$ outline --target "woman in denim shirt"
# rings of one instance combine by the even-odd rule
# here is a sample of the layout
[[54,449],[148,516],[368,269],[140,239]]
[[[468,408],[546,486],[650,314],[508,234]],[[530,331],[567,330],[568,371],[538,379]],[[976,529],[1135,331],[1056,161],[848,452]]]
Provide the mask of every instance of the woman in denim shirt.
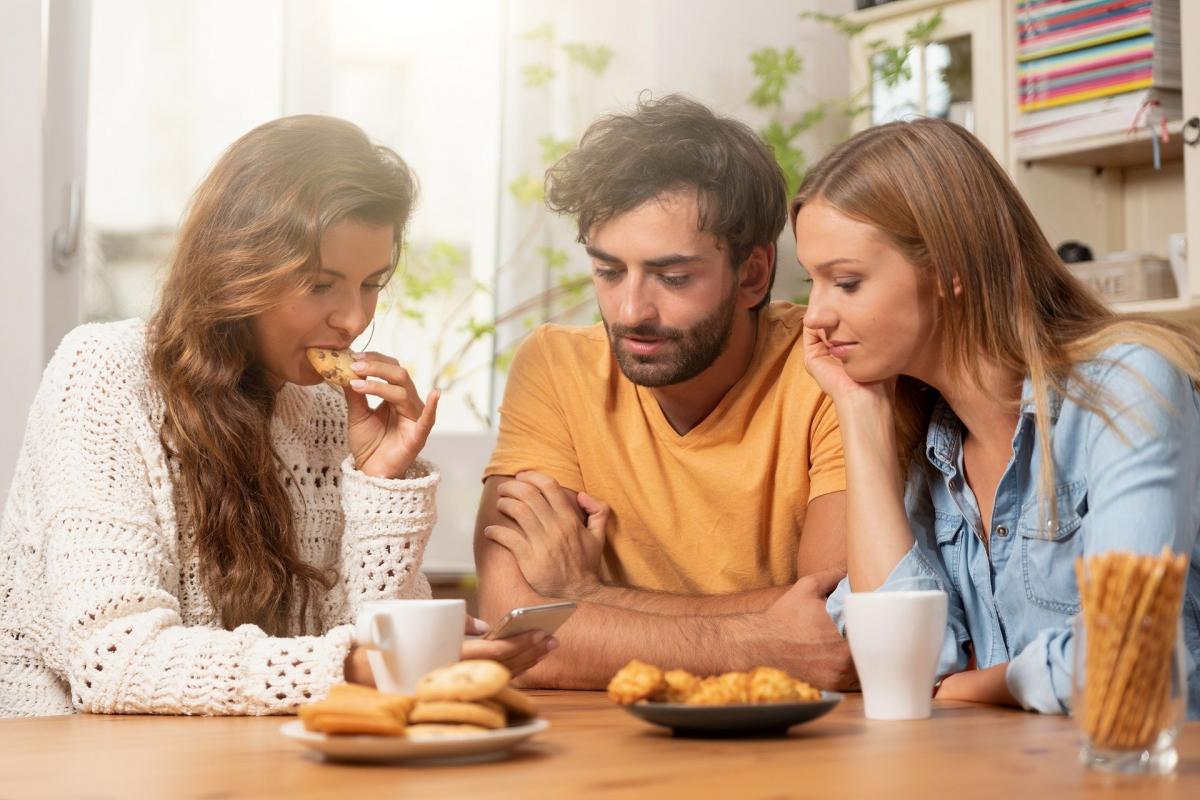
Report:
[[791,207],[799,261],[812,278],[805,342],[807,367],[836,404],[845,448],[848,492],[848,574],[827,605],[840,630],[845,592],[936,586],[949,592],[949,622],[939,666],[939,697],[1009,704],[1051,714],[1070,710],[1073,618],[1080,608],[1073,566],[1076,557],[1114,549],[1155,554],[1165,545],[1191,556],[1182,620],[1190,671],[1189,717],[1200,717],[1200,543],[1200,398],[1200,345],[1183,329],[1153,319],[1117,317],[1064,268],[1005,172],[974,137],[954,124],[928,119],[874,127],[845,142],[809,172]]

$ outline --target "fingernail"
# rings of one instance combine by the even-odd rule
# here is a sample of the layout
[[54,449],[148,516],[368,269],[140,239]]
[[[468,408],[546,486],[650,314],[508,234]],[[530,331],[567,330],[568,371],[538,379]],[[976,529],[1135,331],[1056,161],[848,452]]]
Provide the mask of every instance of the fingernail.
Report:
[[550,638],[546,645],[546,650],[551,651],[557,648],[559,644],[558,640],[554,638]]
[[352,388],[359,390],[365,389],[368,385],[368,381],[363,379],[356,379],[349,381]]
[[368,364],[364,361],[354,361],[351,366],[352,369],[359,372],[364,371],[368,368]]

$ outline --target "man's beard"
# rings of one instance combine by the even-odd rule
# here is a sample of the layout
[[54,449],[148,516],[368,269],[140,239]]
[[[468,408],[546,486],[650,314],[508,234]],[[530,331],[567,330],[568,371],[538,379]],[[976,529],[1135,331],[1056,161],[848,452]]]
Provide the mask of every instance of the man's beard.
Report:
[[[613,354],[623,374],[633,383],[651,388],[678,384],[695,377],[708,368],[724,351],[731,337],[736,306],[735,293],[731,292],[730,296],[711,315],[687,330],[645,324],[636,326],[610,325],[604,320]],[[623,338],[629,336],[666,340],[653,354],[639,354],[626,351]]]

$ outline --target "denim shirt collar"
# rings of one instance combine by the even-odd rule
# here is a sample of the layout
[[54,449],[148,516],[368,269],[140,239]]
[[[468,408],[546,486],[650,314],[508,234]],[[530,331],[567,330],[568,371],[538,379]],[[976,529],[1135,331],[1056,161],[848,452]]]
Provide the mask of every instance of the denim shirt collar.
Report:
[[[947,478],[953,478],[958,472],[958,460],[962,442],[962,424],[945,400],[939,400],[932,413],[926,439],[926,459]],[[1022,385],[1020,414],[1030,423],[1019,425],[1014,438],[1014,448],[1026,429],[1033,430],[1032,422],[1036,412],[1031,381],[1027,376]],[[1056,421],[1061,413],[1064,398],[1051,387],[1048,391],[1049,416],[1052,422]]]

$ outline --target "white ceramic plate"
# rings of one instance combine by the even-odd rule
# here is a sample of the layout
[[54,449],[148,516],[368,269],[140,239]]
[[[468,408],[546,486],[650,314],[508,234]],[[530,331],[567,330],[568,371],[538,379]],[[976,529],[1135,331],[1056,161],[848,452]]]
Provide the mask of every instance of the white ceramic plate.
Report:
[[431,762],[456,763],[504,758],[515,746],[548,728],[549,724],[545,719],[536,718],[521,724],[491,731],[465,735],[459,738],[412,740],[402,736],[339,735],[334,736],[306,731],[299,719],[281,725],[281,731],[284,735],[330,760],[373,763],[386,762]]

